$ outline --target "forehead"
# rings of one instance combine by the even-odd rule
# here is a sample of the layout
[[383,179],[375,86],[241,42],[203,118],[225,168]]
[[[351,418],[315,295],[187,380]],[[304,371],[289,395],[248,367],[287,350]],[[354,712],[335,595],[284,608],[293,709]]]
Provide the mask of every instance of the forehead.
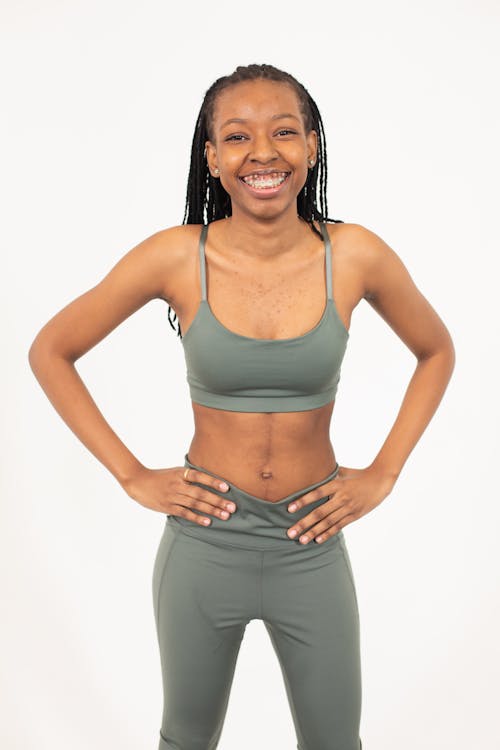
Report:
[[260,80],[247,81],[232,85],[220,93],[217,97],[214,109],[214,125],[219,128],[229,118],[242,118],[250,121],[266,118],[270,118],[279,113],[289,113],[301,118],[298,96],[289,84],[274,81]]

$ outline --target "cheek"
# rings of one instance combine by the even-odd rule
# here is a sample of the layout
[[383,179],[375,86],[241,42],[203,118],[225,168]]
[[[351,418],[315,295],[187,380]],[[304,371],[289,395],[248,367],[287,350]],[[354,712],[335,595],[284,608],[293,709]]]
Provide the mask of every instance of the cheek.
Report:
[[295,175],[294,188],[294,192],[298,195],[305,186],[307,181],[308,175],[308,170],[301,170],[300,175],[298,171]]

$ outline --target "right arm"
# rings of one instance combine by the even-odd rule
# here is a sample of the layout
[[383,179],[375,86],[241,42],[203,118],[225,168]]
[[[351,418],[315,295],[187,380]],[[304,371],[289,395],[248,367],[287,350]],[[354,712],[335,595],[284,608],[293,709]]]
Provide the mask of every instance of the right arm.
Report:
[[[110,471],[127,493],[146,506],[164,512],[172,509],[170,485],[178,490],[178,468],[174,475],[161,476],[173,470],[149,470],[132,454],[104,418],[76,369],[74,363],[134,312],[153,299],[162,298],[175,307],[170,289],[176,289],[176,275],[185,272],[187,260],[186,246],[187,236],[184,225],[157,232],[130,250],[98,284],[71,302],[46,323],[35,337],[29,350],[29,364],[40,385],[56,410],[72,431],[96,458]],[[223,498],[182,482],[189,494],[206,500],[197,506],[208,511],[209,502],[220,501],[222,507]],[[214,479],[194,479],[192,469],[190,475],[191,481],[200,481],[215,486]],[[176,514],[191,518],[195,516],[191,511],[180,512]]]

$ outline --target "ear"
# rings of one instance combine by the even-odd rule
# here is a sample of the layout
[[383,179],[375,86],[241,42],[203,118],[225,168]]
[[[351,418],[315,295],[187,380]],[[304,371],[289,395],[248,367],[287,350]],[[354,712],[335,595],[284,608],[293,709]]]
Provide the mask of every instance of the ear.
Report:
[[209,170],[213,175],[213,171],[217,164],[216,150],[214,146],[211,141],[207,140],[205,143],[205,153]]
[[313,129],[307,134],[306,138],[308,154],[308,159],[313,159],[316,163],[317,159],[317,150],[318,142],[317,135],[316,131]]

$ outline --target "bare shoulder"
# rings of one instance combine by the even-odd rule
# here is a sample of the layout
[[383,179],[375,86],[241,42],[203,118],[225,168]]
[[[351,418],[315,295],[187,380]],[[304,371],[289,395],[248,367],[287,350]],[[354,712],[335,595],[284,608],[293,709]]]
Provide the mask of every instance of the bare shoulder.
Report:
[[375,232],[360,224],[344,222],[346,223],[327,223],[328,230],[332,243],[336,243],[337,251],[343,255],[350,254],[354,257],[366,260],[370,258],[374,259],[382,253],[389,247],[385,241]]
[[154,298],[164,299],[175,308],[176,298],[181,297],[184,281],[192,271],[199,225],[179,225],[160,230],[147,237],[123,254],[100,281],[68,304],[49,320],[36,336],[34,350],[48,348],[74,361],[94,346],[131,315]]
[[355,276],[359,289],[359,293],[396,333],[414,354],[419,357],[429,356],[444,347],[450,347],[451,337],[444,323],[437,312],[417,286],[408,269],[396,251],[375,232],[359,224],[334,224],[331,232],[332,246],[335,240],[338,264],[344,266],[344,277],[348,278],[351,271]]
[[188,224],[186,225],[176,225],[160,230],[144,240],[132,252],[142,249],[142,257],[145,272],[149,271],[155,275],[157,280],[157,287],[155,296],[164,300],[174,307],[179,303],[179,293],[184,277],[192,272],[193,256],[197,247],[201,226],[197,224]]
[[376,280],[383,278],[385,274],[401,275],[406,269],[401,259],[394,249],[381,237],[375,232],[360,224],[354,223],[327,224],[334,251],[338,262],[356,274],[362,286],[362,297],[368,300],[374,299],[380,287]]

